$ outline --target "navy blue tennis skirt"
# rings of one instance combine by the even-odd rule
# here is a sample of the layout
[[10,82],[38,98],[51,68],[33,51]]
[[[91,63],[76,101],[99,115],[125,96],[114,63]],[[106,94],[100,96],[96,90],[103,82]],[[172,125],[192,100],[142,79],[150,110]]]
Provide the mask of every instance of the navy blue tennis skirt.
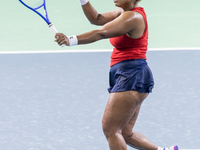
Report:
[[134,59],[132,60],[126,60],[118,63],[112,66],[111,65],[109,76],[109,82],[110,86],[108,89],[108,93],[125,91],[135,90],[142,93],[151,93],[154,85],[154,81],[152,73],[150,69],[147,64],[146,60],[144,59]]

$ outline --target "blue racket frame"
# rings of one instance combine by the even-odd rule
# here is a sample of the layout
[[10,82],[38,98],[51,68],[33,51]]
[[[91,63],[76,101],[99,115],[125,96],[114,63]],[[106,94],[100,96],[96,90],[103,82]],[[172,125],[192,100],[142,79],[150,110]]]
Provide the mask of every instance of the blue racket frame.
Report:
[[[33,8],[27,5],[21,0],[19,0],[22,4],[36,13],[41,17],[44,19],[44,20],[48,25],[51,24],[50,20],[49,19],[46,7],[46,3],[45,0],[44,0],[43,4],[36,8]],[[36,11],[42,7],[44,7],[45,15],[47,17],[44,17],[40,12]]]

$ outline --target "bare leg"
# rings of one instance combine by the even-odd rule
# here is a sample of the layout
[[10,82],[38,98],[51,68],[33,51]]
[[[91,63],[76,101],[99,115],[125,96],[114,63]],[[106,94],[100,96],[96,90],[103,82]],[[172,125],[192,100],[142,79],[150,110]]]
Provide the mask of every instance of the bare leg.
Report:
[[147,138],[143,135],[137,132],[133,132],[132,130],[134,126],[140,110],[140,105],[135,112],[133,116],[129,122],[124,128],[123,130],[123,134],[124,138],[128,145],[130,145],[132,147],[139,149],[156,150],[158,149],[158,146],[157,146]]
[[122,131],[131,120],[137,109],[141,104],[143,100],[147,97],[148,93],[140,93],[136,91],[125,91],[127,92],[123,92],[111,93],[106,107],[105,110],[102,122],[103,130],[109,144],[110,150],[126,150],[127,148],[126,142],[124,136],[122,135]]

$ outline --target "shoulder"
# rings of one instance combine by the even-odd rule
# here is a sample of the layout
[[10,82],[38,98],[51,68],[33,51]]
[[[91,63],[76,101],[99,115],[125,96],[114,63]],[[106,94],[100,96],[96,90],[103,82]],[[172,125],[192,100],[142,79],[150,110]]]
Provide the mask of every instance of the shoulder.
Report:
[[140,23],[144,21],[144,19],[142,15],[143,14],[138,13],[140,12],[132,11],[126,11],[122,13],[121,16],[123,19],[129,22],[136,23]]
[[140,12],[132,11],[126,11],[121,14],[125,17],[128,17],[134,19],[142,19],[143,18],[142,14],[138,13]]

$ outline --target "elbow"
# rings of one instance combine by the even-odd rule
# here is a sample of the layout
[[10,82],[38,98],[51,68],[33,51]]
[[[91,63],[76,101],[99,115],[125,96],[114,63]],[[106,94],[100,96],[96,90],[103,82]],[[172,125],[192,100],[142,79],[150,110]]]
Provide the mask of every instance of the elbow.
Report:
[[92,20],[92,22],[90,19],[90,24],[94,25],[98,25],[97,22]]
[[100,26],[103,25],[99,19],[100,15],[99,13],[97,16],[94,16],[90,18],[88,18],[90,22],[92,25],[96,25]]
[[89,20],[92,25],[95,25],[100,26],[101,24],[96,20]]

